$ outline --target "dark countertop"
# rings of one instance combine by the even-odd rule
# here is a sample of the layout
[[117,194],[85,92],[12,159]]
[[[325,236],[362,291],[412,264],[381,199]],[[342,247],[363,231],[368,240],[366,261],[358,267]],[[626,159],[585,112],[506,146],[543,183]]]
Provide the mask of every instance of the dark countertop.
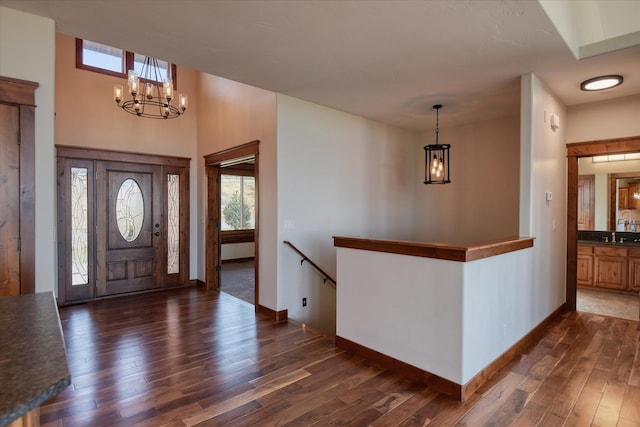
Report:
[[580,244],[599,245],[607,246],[628,247],[640,247],[640,242],[628,241],[622,242],[624,243],[618,242],[593,241],[587,240],[578,240],[579,245]]
[[0,297],[0,426],[6,425],[39,406],[66,388],[70,383],[70,375],[67,362],[66,351],[56,303],[52,292],[6,297]]

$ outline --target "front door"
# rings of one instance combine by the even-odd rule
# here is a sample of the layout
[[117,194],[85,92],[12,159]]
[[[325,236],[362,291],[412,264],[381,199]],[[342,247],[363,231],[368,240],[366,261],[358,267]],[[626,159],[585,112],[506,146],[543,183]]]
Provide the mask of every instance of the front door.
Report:
[[59,302],[64,303],[86,300],[113,295],[188,284],[189,275],[189,158],[57,146],[58,190],[58,280]]
[[158,288],[158,279],[162,272],[162,237],[164,232],[162,217],[162,190],[161,171],[159,166],[114,162],[98,162],[97,167],[96,228],[97,232],[96,261],[96,295],[101,296]]

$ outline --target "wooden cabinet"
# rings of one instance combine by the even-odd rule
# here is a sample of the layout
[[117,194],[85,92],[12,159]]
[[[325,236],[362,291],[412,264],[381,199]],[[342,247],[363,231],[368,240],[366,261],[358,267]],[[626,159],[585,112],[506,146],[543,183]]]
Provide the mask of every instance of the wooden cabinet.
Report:
[[627,262],[627,248],[596,246],[594,248],[595,261],[594,270],[594,286],[618,290],[627,290],[627,277],[628,273]]
[[640,292],[640,248],[633,248],[628,250],[628,267],[629,271],[628,278],[628,283],[627,290],[635,292]]
[[640,247],[634,246],[612,245],[580,243],[578,247],[577,256],[577,286],[582,287],[613,290],[620,292],[632,293],[636,296],[640,290]]
[[[586,245],[578,244],[577,263],[577,282],[578,286],[593,286],[593,262],[594,258],[593,253],[593,245]],[[640,267],[639,272],[640,274]]]

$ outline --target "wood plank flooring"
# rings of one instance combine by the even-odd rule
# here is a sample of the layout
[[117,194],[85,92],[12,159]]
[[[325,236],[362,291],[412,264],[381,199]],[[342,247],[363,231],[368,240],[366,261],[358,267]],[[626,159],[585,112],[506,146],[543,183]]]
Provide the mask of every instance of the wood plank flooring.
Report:
[[111,299],[60,309],[73,384],[41,408],[41,426],[280,426],[342,425],[359,426],[589,426],[640,426],[640,326],[639,322],[576,312],[564,313],[553,321],[539,342],[463,403],[437,393],[335,347],[331,338],[291,322],[277,324],[253,311],[253,307],[226,294],[190,288]]

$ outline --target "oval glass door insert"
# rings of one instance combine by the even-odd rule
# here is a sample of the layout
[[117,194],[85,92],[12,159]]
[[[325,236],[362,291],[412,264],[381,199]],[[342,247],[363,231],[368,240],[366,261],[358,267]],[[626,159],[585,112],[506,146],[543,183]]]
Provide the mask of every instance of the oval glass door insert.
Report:
[[133,242],[138,236],[142,228],[144,216],[144,204],[142,192],[137,182],[133,179],[129,178],[122,183],[118,191],[117,196],[115,210],[116,208],[116,219],[119,231],[122,237],[128,242]]

